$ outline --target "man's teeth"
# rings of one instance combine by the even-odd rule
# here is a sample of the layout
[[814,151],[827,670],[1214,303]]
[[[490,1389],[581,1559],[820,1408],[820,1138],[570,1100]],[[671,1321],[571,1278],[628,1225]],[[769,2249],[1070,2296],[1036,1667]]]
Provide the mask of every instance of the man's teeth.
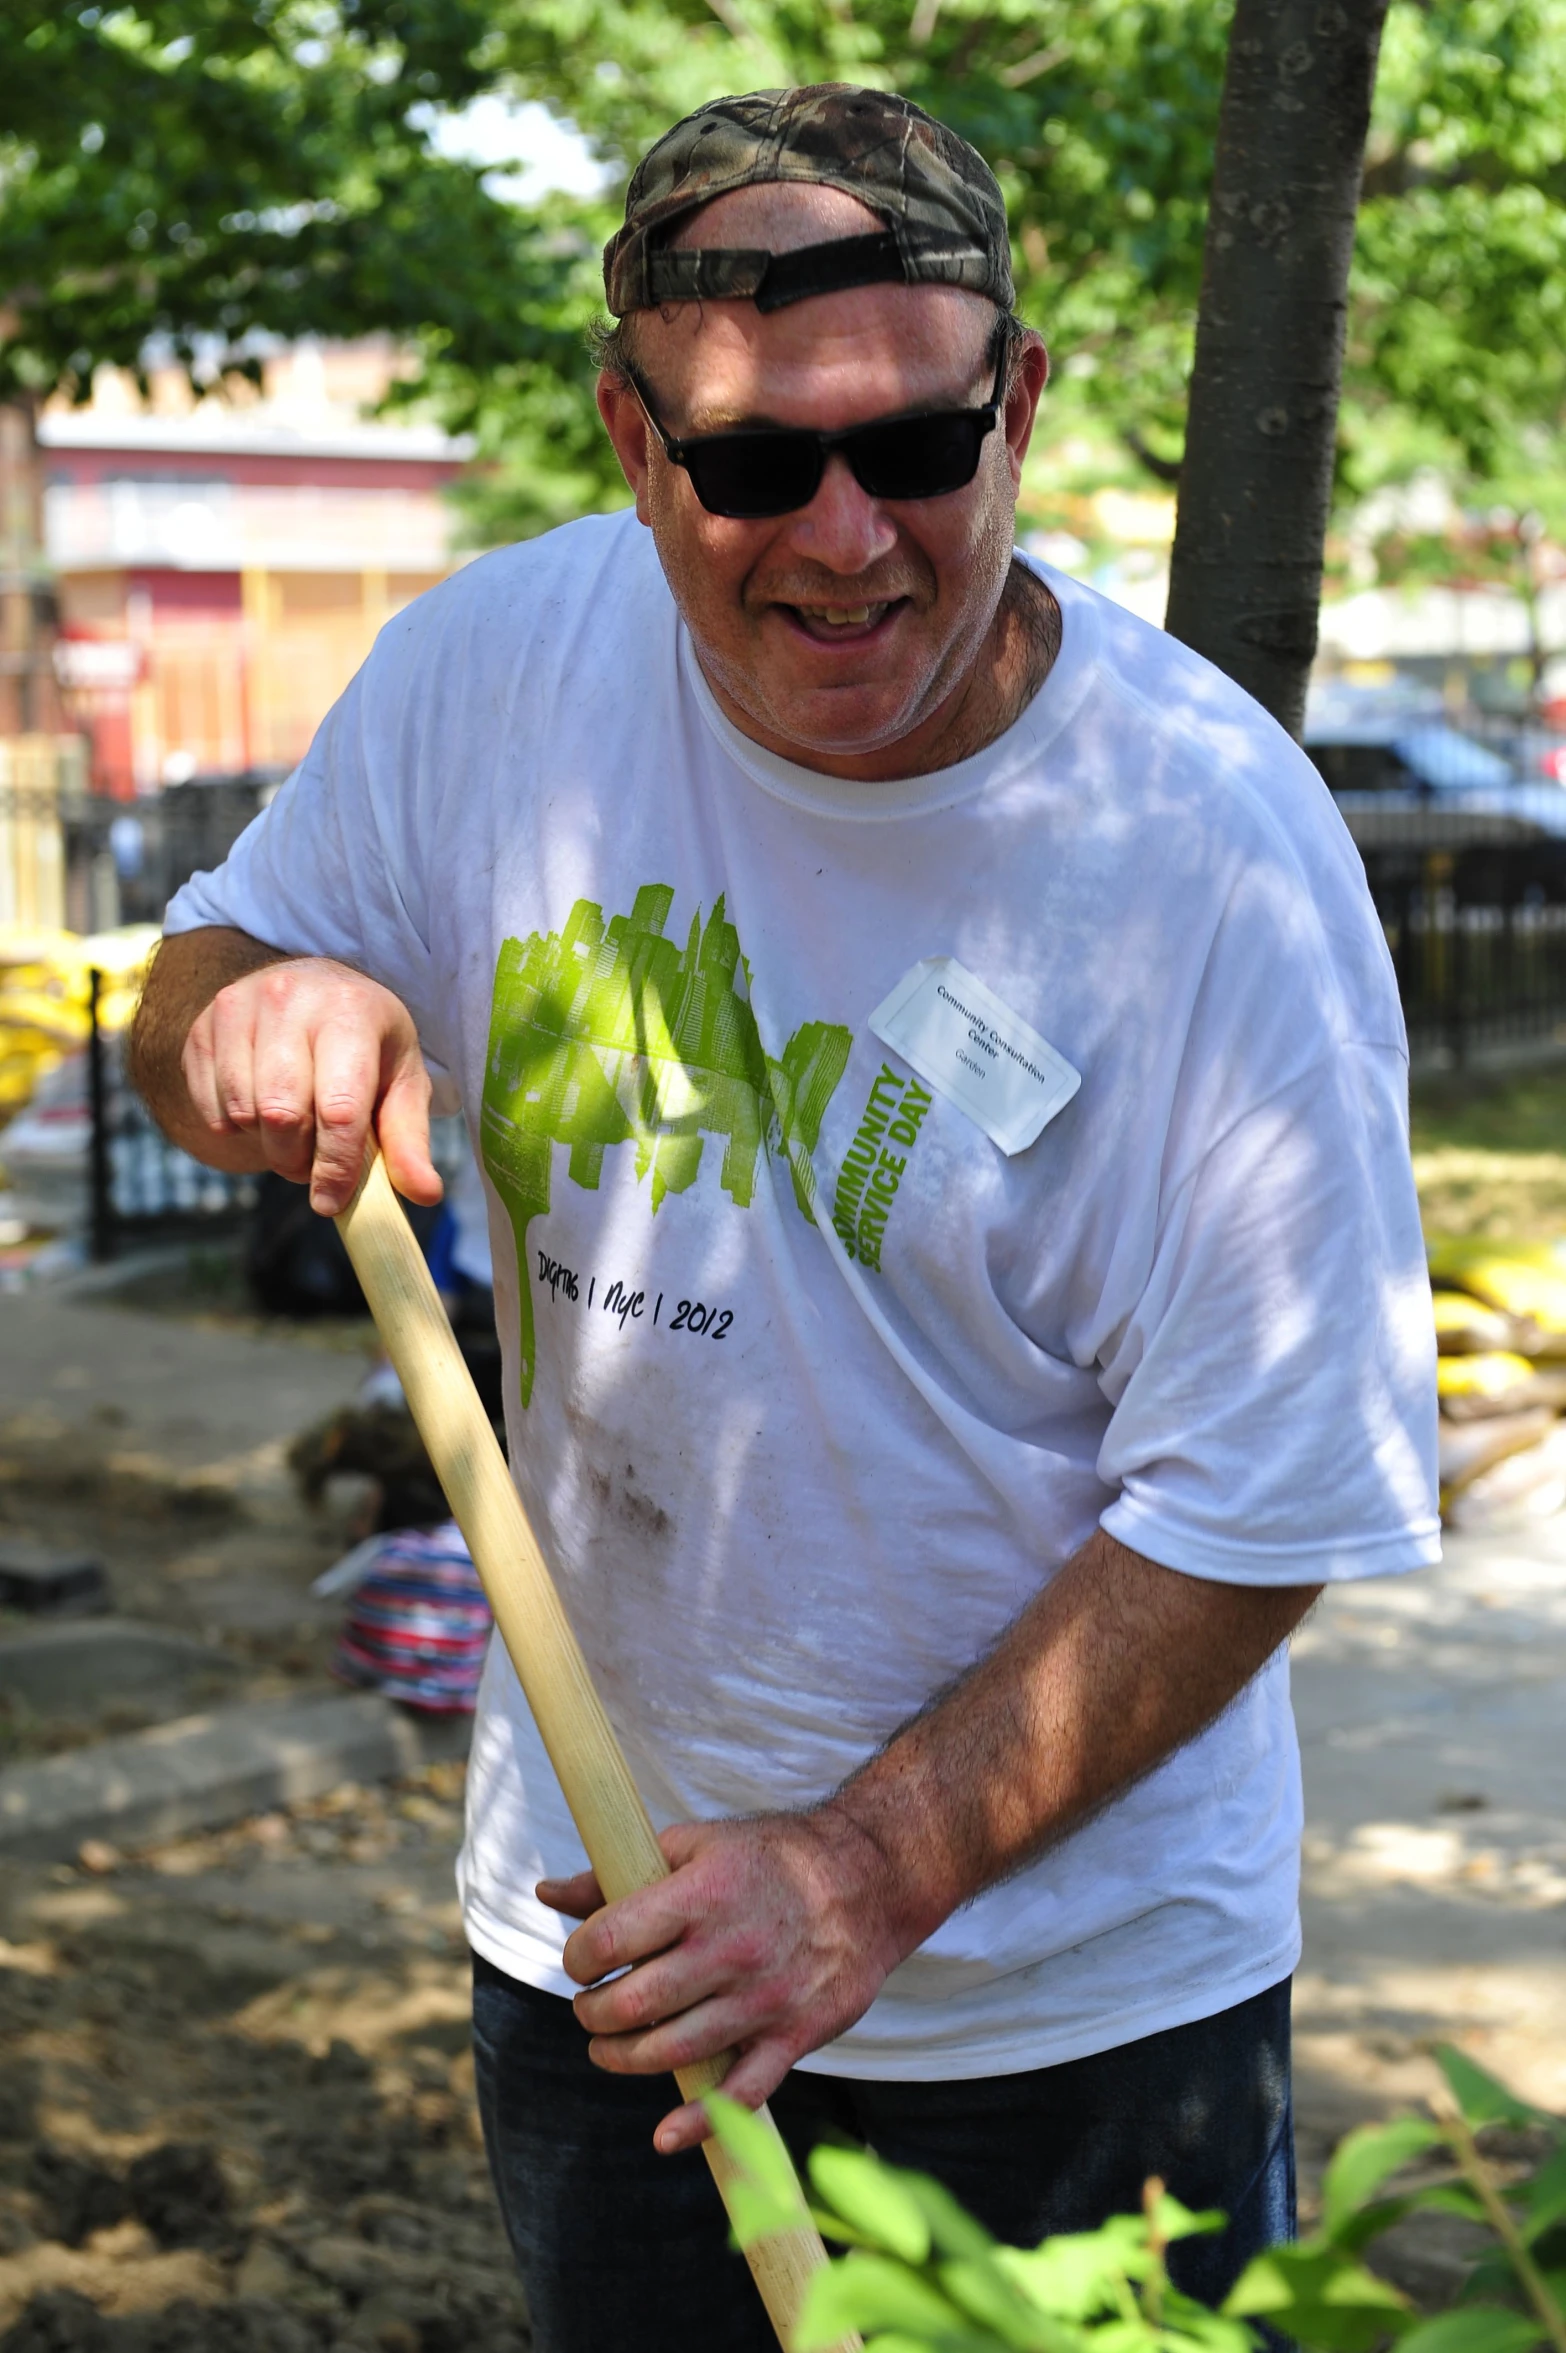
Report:
[[853,608],[822,608],[800,607],[801,612],[811,621],[835,628],[864,625],[873,618],[879,619],[886,608],[884,603]]

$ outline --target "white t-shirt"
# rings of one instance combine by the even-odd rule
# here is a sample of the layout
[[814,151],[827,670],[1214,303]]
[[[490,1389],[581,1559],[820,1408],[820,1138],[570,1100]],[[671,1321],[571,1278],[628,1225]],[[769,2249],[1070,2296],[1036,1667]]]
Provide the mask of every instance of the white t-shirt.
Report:
[[[1401,1571],[1438,1558],[1432,1318],[1406,1140],[1406,1053],[1392,972],[1355,852],[1314,769],[1258,707],[1190,651],[1052,571],[1065,629],[1058,663],[1017,724],[980,755],[925,777],[872,785],[842,783],[768,755],[725,722],[703,679],[646,534],[629,515],[577,523],[474,564],[392,620],[294,776],[221,869],[178,894],[169,928],[230,923],[285,949],[338,955],[398,992],[470,1123],[488,1178],[512,1459],[527,1508],[656,1821],[809,1805],[985,1650],[1099,1523],[1156,1563],[1218,1582],[1291,1584]],[[805,2064],[845,2075],[935,2078],[1008,2072],[1069,2059],[1212,2013],[1281,1979],[1297,1960],[1298,1760],[1281,1654],[1216,1724],[1046,1858],[962,1908],[898,1969],[863,2020]],[[537,1877],[580,1868],[581,1850],[503,1648],[494,1645],[480,1698],[460,1885],[471,1942],[505,1971],[563,1993],[563,1922],[532,1896]],[[868,1029],[867,1018],[921,958],[950,955],[1083,1075],[1076,1098],[1012,1156]],[[807,1155],[824,1213],[813,1223],[788,1152]]]

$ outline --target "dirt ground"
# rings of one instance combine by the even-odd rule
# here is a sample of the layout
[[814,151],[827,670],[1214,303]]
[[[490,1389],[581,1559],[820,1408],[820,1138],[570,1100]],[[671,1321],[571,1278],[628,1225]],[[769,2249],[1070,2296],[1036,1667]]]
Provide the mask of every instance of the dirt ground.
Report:
[[[464,1954],[451,1876],[460,1830],[461,1766],[440,1765],[396,1788],[339,1790],[313,1803],[130,1857],[91,1846],[73,1864],[0,1868],[0,2353],[510,2353],[527,2345],[526,2319],[492,2206],[473,2106]],[[1325,2154],[1347,2126],[1427,2095],[1432,2041],[1450,2035],[1538,2100],[1566,2109],[1566,1520],[1505,1541],[1459,1540],[1438,1573],[1339,1592],[1296,1643],[1295,1682],[1306,1776],[1305,1955],[1298,1982],[1299,2132],[1308,2206]],[[210,1648],[214,1695],[325,1688],[335,1608],[311,1601],[308,1583],[346,1544],[357,1497],[337,1492],[313,1515],[293,1495],[282,1461],[290,1434],[351,1394],[365,1367],[363,1334],[277,1335],[229,1312],[178,1313],[0,1297],[0,1535],[92,1549],[107,1561],[119,1612],[199,1636]],[[108,1691],[64,1718],[9,1720],[13,1756],[124,1728],[127,1704]],[[1393,2267],[1426,2301],[1441,2302],[1456,2279],[1453,2241],[1425,2231],[1394,2249]]]
[[[126,1858],[94,1841],[76,1864],[0,1866],[0,2347],[12,2353],[357,2353],[510,2353],[527,2342],[525,2315],[492,2205],[472,2097],[465,1956],[453,1889],[464,1767],[449,1762],[393,1787],[355,1789]],[[309,1582],[346,1547],[363,1494],[350,1481],[313,1513],[300,1503],[283,1464],[289,1438],[353,1394],[370,1356],[364,1327],[281,1333],[180,1292],[177,1315],[27,1296],[0,1300],[0,1538],[89,1553],[106,1563],[115,1615],[199,1639],[196,1671],[128,1696],[106,1678],[51,1712],[0,1706],[0,1765],[244,1697],[326,1690],[338,1606],[312,1600]],[[0,1613],[0,1641],[23,1628]]]
[[1413,1091],[1413,1138],[1415,1163],[1427,1233],[1442,1235],[1479,1234],[1499,1239],[1548,1239],[1566,1232],[1566,1072],[1547,1069],[1484,1082],[1468,1073],[1427,1081]]
[[444,1764],[391,1789],[356,1789],[126,1860],[90,1847],[87,1867],[9,1868],[0,1903],[0,2344],[9,2353],[326,2353],[509,2353],[527,2342],[525,2316],[491,2198],[473,2103],[465,1959],[451,1879],[460,1830],[462,1767]]

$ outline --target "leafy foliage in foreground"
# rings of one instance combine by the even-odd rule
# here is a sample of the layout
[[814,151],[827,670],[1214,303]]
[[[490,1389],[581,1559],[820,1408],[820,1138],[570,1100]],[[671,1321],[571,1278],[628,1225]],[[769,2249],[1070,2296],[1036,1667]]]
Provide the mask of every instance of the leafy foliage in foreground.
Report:
[[[1142,2214],[1113,2216],[1096,2232],[1058,2236],[1031,2250],[1002,2246],[931,2177],[888,2166],[864,2150],[822,2146],[809,2159],[814,2217],[824,2236],[848,2250],[814,2278],[792,2353],[828,2353],[858,2329],[869,2353],[1252,2353],[1262,2324],[1315,2353],[1368,2353],[1395,2343],[1399,2353],[1566,2353],[1566,2126],[1526,2104],[1449,2046],[1437,2053],[1447,2089],[1438,2117],[1405,2116],[1349,2135],[1324,2176],[1321,2227],[1310,2237],[1253,2259],[1218,2312],[1179,2292],[1169,2277],[1167,2250],[1186,2236],[1222,2229],[1221,2214],[1191,2214],[1156,2181],[1148,2182]],[[1420,2320],[1397,2290],[1366,2268],[1363,2251],[1393,2225],[1418,2212],[1456,2216],[1489,2234],[1454,2309]],[[715,2132],[739,2170],[738,2231],[745,2246],[798,2225],[798,2186],[772,2139],[750,2113],[717,2093],[706,2102]],[[1543,2156],[1503,2169],[1477,2138],[1493,2128],[1526,2135]]]

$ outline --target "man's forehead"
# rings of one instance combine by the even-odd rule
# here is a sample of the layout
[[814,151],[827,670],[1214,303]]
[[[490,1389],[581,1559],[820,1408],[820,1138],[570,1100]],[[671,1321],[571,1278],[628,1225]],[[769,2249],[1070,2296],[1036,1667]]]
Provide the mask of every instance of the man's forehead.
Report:
[[642,314],[637,321],[637,355],[661,401],[672,405],[676,430],[708,433],[742,423],[809,423],[827,429],[930,402],[960,401],[974,376],[990,365],[995,307],[988,299],[953,288],[880,286],[817,297],[765,318],[748,302],[722,301]]
[[780,182],[755,184],[717,197],[678,223],[667,242],[674,248],[695,249],[710,246],[737,246],[778,253],[802,250],[818,242],[872,234],[884,224],[873,208],[838,187],[800,182]]

